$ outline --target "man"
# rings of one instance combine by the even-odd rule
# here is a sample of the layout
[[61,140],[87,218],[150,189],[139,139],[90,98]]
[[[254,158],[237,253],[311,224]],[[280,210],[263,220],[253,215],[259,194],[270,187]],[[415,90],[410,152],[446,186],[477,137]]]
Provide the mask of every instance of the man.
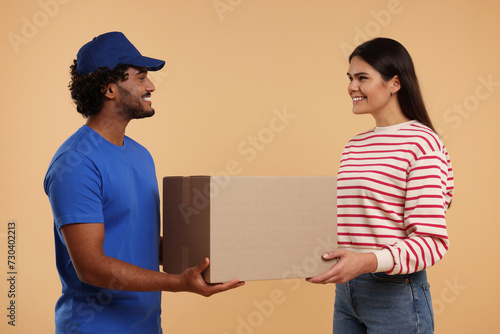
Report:
[[148,71],[161,70],[165,61],[142,56],[121,32],[110,32],[97,37],[82,47],[71,67],[71,94],[79,112],[87,119],[86,124],[64,142],[51,161],[44,183],[44,188],[50,200],[54,216],[54,231],[57,267],[62,284],[62,294],[56,305],[56,333],[161,333],[161,291],[187,291],[207,296],[240,286],[245,283],[237,280],[217,285],[207,285],[200,274],[210,264],[208,259],[178,275],[167,274],[159,271],[161,244],[158,188],[153,159],[145,148],[124,134],[130,120],[154,116],[150,94],[156,89],[147,76]]

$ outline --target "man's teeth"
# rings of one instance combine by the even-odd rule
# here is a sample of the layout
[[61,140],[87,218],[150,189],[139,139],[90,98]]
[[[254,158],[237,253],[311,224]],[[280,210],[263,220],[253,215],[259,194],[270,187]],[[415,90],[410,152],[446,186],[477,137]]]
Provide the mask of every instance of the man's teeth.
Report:
[[143,97],[142,100],[145,101],[150,101],[151,99],[151,97]]

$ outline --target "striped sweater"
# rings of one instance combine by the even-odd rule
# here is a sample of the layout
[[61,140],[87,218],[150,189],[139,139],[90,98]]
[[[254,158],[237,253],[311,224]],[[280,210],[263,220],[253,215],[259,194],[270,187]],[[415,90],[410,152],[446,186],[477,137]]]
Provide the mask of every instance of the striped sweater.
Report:
[[389,274],[406,274],[422,270],[435,264],[445,255],[449,246],[445,215],[454,190],[453,172],[447,151],[437,134],[416,120],[389,127],[380,127],[358,135],[348,142],[343,152],[338,175],[337,205],[338,221],[338,241],[339,247],[362,252],[372,251],[376,255],[378,262],[377,272],[385,272]]

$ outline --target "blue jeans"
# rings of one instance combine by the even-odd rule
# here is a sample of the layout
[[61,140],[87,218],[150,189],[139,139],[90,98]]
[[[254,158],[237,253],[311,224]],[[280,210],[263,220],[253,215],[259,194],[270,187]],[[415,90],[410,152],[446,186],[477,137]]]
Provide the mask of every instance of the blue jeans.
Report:
[[344,284],[336,284],[336,293],[334,309],[333,334],[354,334],[363,333],[376,334],[380,333],[387,334],[425,334],[434,332],[434,319],[429,286],[425,270],[409,275],[389,275],[382,273],[374,273],[364,274]]

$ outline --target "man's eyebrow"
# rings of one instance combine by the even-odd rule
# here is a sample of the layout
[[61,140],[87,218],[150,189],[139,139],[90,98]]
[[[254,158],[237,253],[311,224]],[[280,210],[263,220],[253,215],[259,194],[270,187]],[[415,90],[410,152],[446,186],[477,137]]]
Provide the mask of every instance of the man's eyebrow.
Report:
[[145,68],[138,68],[136,74],[134,75],[138,75],[148,73],[148,70]]

